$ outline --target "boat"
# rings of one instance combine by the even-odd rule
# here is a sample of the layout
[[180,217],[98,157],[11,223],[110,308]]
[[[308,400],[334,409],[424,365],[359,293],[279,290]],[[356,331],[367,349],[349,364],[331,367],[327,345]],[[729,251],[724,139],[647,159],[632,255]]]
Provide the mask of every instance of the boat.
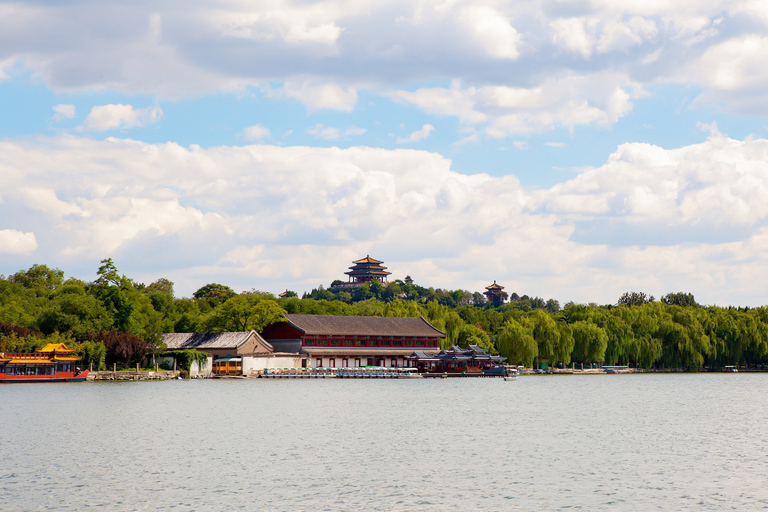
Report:
[[625,366],[617,365],[611,365],[613,366],[603,365],[602,368],[606,374],[629,373],[628,366],[624,365]]
[[504,365],[504,381],[514,381],[518,380],[518,375],[523,372],[524,366],[508,365]]
[[735,366],[725,366],[723,370],[723,372],[730,373],[738,373],[738,368]]
[[88,370],[82,371],[74,364],[82,358],[74,354],[74,350],[63,344],[50,344],[31,353],[18,353],[0,352],[0,383],[25,383],[48,382],[78,382],[85,381],[88,375]]

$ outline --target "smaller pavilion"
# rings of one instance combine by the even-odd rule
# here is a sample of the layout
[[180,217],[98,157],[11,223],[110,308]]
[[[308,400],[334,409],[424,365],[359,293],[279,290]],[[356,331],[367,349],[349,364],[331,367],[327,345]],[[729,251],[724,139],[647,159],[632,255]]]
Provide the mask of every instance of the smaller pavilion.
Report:
[[487,298],[489,302],[495,306],[503,304],[507,297],[507,293],[503,291],[504,287],[496,283],[495,279],[493,284],[486,287],[486,292],[483,293]]

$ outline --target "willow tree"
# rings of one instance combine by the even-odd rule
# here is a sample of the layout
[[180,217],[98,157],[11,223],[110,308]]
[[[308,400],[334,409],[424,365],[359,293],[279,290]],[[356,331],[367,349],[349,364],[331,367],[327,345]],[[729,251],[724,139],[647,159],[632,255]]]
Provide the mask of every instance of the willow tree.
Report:
[[592,362],[600,362],[604,361],[605,353],[608,342],[608,337],[605,330],[591,322],[583,321],[578,321],[570,325],[574,342],[574,346],[572,354],[572,360],[583,363]]
[[533,365],[533,361],[538,355],[538,346],[533,336],[531,323],[525,319],[518,321],[510,317],[505,323],[497,335],[497,347],[500,355],[507,357],[507,362],[511,364],[523,364],[529,367]]

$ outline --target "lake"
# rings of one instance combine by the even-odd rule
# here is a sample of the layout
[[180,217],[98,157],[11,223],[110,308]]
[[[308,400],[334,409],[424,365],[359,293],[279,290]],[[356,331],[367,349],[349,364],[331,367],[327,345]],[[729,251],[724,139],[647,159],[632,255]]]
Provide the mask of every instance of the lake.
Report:
[[568,376],[524,376],[512,383],[502,379],[326,380],[287,380],[277,379],[0,385],[0,437],[0,511],[75,510],[141,511],[316,510],[346,511],[531,510],[753,510],[768,507],[768,374],[734,374],[644,374]]

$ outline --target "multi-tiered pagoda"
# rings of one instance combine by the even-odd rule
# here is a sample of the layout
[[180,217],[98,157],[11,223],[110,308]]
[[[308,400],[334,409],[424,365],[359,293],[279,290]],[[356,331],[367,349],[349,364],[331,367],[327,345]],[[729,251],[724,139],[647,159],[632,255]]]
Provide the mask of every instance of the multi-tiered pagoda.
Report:
[[507,293],[503,291],[504,287],[496,283],[495,279],[493,284],[486,287],[486,292],[483,293],[487,298],[490,303],[496,306],[503,304],[507,297]]
[[392,273],[386,271],[386,267],[382,266],[383,261],[374,259],[369,256],[353,262],[353,266],[345,274],[349,276],[349,282],[341,285],[341,287],[355,287],[376,281],[383,284],[387,283],[387,276]]

